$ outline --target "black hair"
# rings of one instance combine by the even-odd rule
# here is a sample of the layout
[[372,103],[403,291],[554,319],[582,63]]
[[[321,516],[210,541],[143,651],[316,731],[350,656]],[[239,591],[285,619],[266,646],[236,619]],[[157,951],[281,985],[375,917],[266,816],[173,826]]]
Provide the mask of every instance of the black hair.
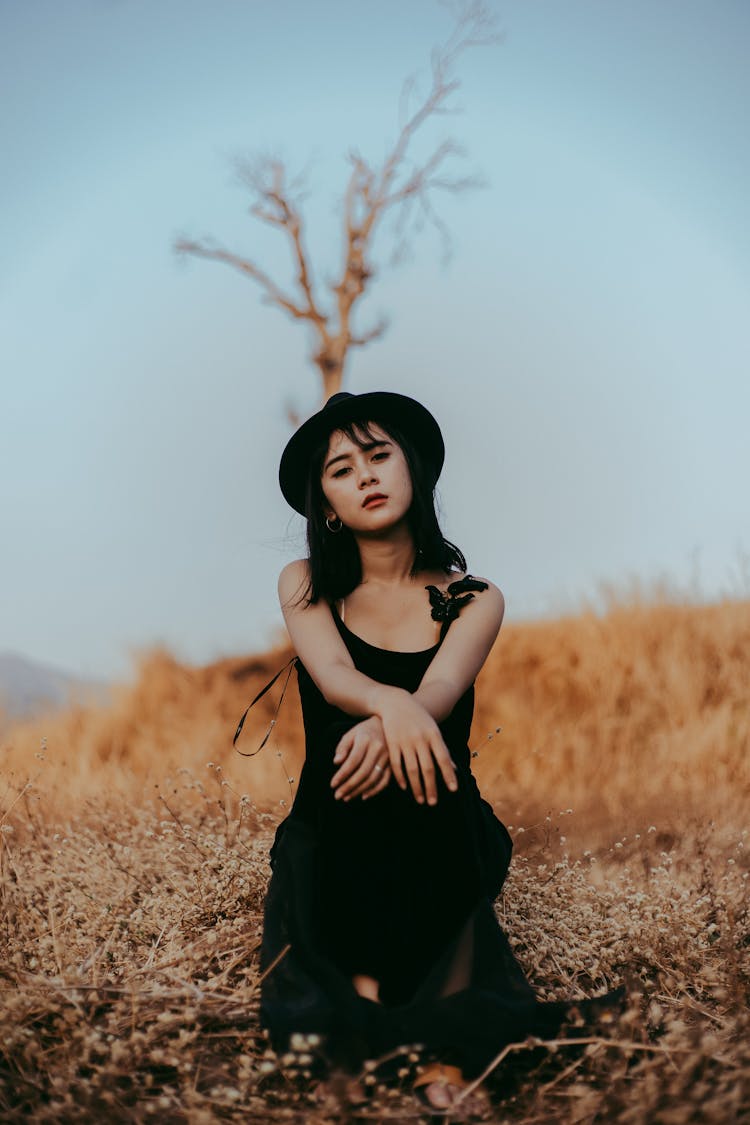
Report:
[[[322,599],[332,602],[348,595],[362,580],[361,560],[356,540],[350,529],[343,525],[340,532],[333,533],[327,528],[324,509],[326,501],[321,482],[323,464],[329,445],[330,433],[316,447],[310,460],[305,501],[309,558],[309,583],[303,595],[309,604]],[[423,570],[442,570],[447,574],[454,569],[466,571],[466,560],[460,549],[445,538],[440,529],[434,505],[434,490],[423,459],[414,445],[396,424],[370,417],[353,420],[336,427],[362,449],[379,438],[369,429],[372,424],[378,424],[403,451],[412,480],[413,498],[406,518],[415,546],[415,555],[410,574],[414,578]]]

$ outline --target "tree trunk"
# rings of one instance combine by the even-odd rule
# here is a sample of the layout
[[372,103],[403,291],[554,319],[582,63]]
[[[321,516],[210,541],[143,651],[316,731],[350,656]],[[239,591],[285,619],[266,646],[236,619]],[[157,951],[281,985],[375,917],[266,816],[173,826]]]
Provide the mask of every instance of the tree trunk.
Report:
[[323,390],[322,405],[333,395],[341,391],[342,387],[344,367],[344,356],[336,355],[341,349],[333,345],[321,350],[313,359],[320,370]]

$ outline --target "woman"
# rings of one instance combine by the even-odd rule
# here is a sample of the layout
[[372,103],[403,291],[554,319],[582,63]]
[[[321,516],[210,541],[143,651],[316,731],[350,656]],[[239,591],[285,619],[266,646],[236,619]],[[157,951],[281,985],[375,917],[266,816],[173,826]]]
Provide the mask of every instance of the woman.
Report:
[[467,575],[463,553],[441,535],[432,496],[445,456],[439,425],[425,407],[402,394],[336,394],[294,434],[283,453],[278,479],[289,504],[307,518],[309,558],[288,564],[279,576],[279,598],[294,649],[306,737],[306,757],[293,807],[278,829],[270,855],[272,869],[263,918],[261,1019],[279,1050],[292,1032],[320,1034],[327,1064],[353,1073],[362,1061],[419,1042],[435,1061],[416,1081],[421,1097],[434,1107],[447,1107],[508,1041],[557,1033],[571,1005],[537,1001],[492,910],[507,873],[512,845],[507,831],[481,796],[471,770],[468,740],[473,708],[473,685],[503,622],[504,596],[492,582]]

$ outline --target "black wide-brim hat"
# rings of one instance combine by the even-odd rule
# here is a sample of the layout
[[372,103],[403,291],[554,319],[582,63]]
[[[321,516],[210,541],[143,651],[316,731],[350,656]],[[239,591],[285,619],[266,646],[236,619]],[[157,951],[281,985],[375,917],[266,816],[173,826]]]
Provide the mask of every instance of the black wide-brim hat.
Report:
[[285,499],[299,514],[306,515],[305,506],[308,475],[312,466],[312,455],[319,443],[339,427],[350,422],[370,422],[383,425],[387,429],[389,421],[412,442],[422,459],[432,487],[437,483],[443,465],[445,453],[443,438],[438,423],[425,406],[410,397],[393,392],[371,392],[359,394],[340,392],[332,396],[318,412],[305,421],[291,437],[282,454],[279,471],[279,483]]

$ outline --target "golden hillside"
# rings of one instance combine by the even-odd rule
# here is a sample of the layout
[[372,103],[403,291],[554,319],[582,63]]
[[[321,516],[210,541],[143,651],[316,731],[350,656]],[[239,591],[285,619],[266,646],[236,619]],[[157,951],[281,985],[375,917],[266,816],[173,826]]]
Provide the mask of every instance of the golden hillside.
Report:
[[[472,748],[479,751],[473,765],[483,792],[505,818],[529,817],[569,807],[603,821],[629,815],[692,813],[705,817],[741,808],[750,789],[750,601],[726,601],[720,604],[617,606],[601,617],[591,612],[552,621],[505,625],[478,681]],[[301,719],[294,675],[272,740],[257,757],[243,758],[231,747],[235,726],[248,701],[292,653],[282,645],[266,653],[223,660],[206,667],[190,667],[177,663],[165,650],[154,650],[142,657],[135,684],[121,688],[110,708],[79,708],[12,728],[2,739],[2,771],[14,786],[32,777],[36,785],[66,802],[100,793],[136,796],[181,769],[204,781],[209,761],[220,766],[234,788],[249,795],[258,808],[288,808],[303,756]],[[256,748],[273,713],[281,680],[251,713],[239,744],[246,752]]]
[[[603,1121],[617,1125],[675,1125],[698,1120],[717,1125],[750,1119],[750,875],[747,846],[750,702],[750,601],[707,606],[637,605],[547,622],[505,626],[480,679],[473,742],[479,784],[514,836],[514,861],[495,911],[539,995],[552,999],[589,996],[624,983],[628,1008],[616,1024],[577,1038],[514,1043],[499,1053],[485,1082],[493,1103],[485,1120],[525,1125]],[[256,758],[242,759],[231,749],[232,734],[248,701],[290,655],[283,646],[264,654],[189,669],[159,650],[143,658],[137,679],[109,708],[78,709],[13,728],[3,737],[0,812],[1,977],[0,1118],[7,1122],[113,1121],[342,1123],[354,1120],[344,1097],[321,1106],[312,1091],[321,1063],[318,1045],[273,1052],[258,1023],[259,951],[273,829],[288,809],[302,757],[300,717],[293,679],[273,741]],[[388,1058],[368,1060],[369,1121],[416,1120],[411,1084],[425,1060],[417,1045],[405,1045],[393,1078]],[[265,697],[242,738],[243,749],[255,749],[273,712],[274,700]]]

